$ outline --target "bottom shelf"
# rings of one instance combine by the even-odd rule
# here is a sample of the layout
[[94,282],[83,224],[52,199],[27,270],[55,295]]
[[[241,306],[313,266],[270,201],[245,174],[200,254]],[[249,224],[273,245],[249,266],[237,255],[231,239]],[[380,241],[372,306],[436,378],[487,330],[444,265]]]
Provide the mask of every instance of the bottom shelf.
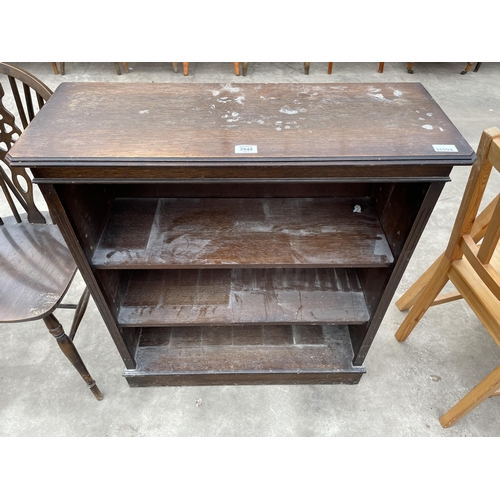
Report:
[[352,364],[353,352],[347,326],[341,325],[245,325],[241,326],[207,327],[179,327],[143,328],[136,356],[136,370],[125,370],[124,374],[130,386],[232,385],[273,384],[356,384],[366,370],[361,366],[356,368]]

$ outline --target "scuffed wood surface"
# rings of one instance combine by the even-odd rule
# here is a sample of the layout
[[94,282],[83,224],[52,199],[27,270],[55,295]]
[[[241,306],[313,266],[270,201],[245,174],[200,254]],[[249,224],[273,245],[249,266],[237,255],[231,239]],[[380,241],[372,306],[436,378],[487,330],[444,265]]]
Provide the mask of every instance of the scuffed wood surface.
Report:
[[60,232],[57,226],[50,224],[33,224],[23,223],[19,224],[15,223],[0,226],[0,322],[13,322],[31,320],[40,318],[57,305],[69,286],[76,270],[76,266]]
[[194,373],[205,375],[212,373],[226,373],[233,375],[244,372],[255,374],[267,374],[272,378],[272,373],[285,372],[293,374],[312,372],[355,372],[359,374],[365,372],[363,367],[354,368],[351,363],[352,351],[347,328],[339,326],[315,326],[259,325],[260,326],[198,328],[194,327],[166,328],[152,328],[144,329],[138,350],[136,373],[160,373],[167,375]]
[[355,269],[214,269],[210,270],[163,270],[133,271],[117,317],[120,326],[167,326],[193,324],[223,325],[230,323],[244,324],[251,323],[290,323],[313,324],[325,323],[354,324],[368,321],[369,315]]
[[[116,199],[110,217],[92,260],[94,267],[103,268],[232,267],[360,267],[389,266],[394,260],[382,228],[369,198],[235,199],[128,199]],[[353,212],[357,204],[362,212]]]
[[[384,164],[396,160],[404,165],[408,160],[447,161],[451,166],[473,158],[474,152],[438,105],[420,83],[288,84],[170,84],[69,82],[61,84],[10,153],[12,164],[47,165],[68,165],[75,161],[82,165],[99,167],[124,163],[134,165],[155,162],[159,165],[179,162],[189,167],[189,162],[200,160],[206,163],[267,161],[317,161]],[[257,146],[257,153],[236,154],[235,147],[241,145]],[[456,146],[457,152],[435,152],[434,144]]]

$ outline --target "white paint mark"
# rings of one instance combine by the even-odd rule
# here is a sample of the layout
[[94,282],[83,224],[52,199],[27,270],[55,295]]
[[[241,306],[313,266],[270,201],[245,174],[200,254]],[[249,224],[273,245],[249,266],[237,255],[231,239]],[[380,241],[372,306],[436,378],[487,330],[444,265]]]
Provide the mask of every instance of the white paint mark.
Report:
[[260,96],[260,99],[267,100],[266,97],[262,96]]
[[216,106],[213,104],[211,105],[211,109],[215,109]]
[[291,126],[287,125],[283,128],[288,129],[290,129],[290,127]]
[[228,83],[229,84],[224,85],[222,89],[220,90],[225,90],[233,93],[240,92],[240,88],[238,87],[233,87],[232,84]]
[[300,111],[291,108],[291,107],[287,105],[285,106],[284,106],[279,110],[281,113],[290,114],[298,114],[299,112]]
[[292,115],[300,113],[306,113],[308,109],[304,108],[294,109],[287,105],[284,105],[279,111],[282,113]]
[[278,124],[282,124],[284,122],[280,121],[276,121],[277,126]]
[[262,120],[257,120],[257,123],[263,125],[265,122]]
[[215,97],[219,95],[220,93],[219,91],[215,90],[216,91],[212,91],[213,96]]
[[244,96],[240,96],[236,98],[235,101],[239,104],[243,105],[243,100],[244,102],[245,98]]
[[428,113],[426,114],[428,117],[432,117],[434,115],[432,113]]
[[428,124],[426,124],[421,127],[428,130],[433,130],[433,126]]
[[421,117],[419,117],[418,120],[425,121],[425,118]]
[[381,94],[369,94],[373,97],[380,101],[389,101]]
[[445,130],[441,127],[439,127],[440,132],[441,131],[443,131]]
[[280,127],[276,127],[277,132],[278,131],[281,131],[281,128]]
[[239,113],[235,112],[233,112],[231,113],[233,117],[235,117],[239,116]]
[[395,97],[399,97],[403,94],[402,92],[398,90],[394,90],[393,94]]
[[138,112],[140,113],[138,114],[149,114],[149,110],[142,110]]
[[376,256],[387,255],[388,250],[385,235],[379,234],[378,236],[377,234],[377,239],[375,242],[374,251],[374,255]]

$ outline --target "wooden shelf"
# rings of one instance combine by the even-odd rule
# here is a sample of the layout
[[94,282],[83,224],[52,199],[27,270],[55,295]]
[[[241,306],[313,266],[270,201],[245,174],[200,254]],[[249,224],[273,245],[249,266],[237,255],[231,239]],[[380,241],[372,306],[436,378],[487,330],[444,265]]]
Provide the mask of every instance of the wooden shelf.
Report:
[[352,269],[243,269],[168,270],[137,270],[132,272],[118,313],[118,323],[122,326],[170,326],[192,324],[216,325],[257,323],[278,324],[286,323],[313,324],[333,323],[338,324],[362,324],[369,320],[369,315],[356,271]]
[[[225,199],[205,198],[117,198],[114,202],[108,221],[92,258],[95,268],[138,268],[261,267],[388,267],[394,260],[376,212],[369,197],[356,198],[270,198]],[[353,211],[357,204],[361,212]]]
[[136,357],[137,367],[133,370],[125,370],[125,376],[130,386],[153,385],[194,385],[239,384],[278,383],[357,383],[365,371],[364,367],[352,367],[353,353],[347,327],[335,326],[319,326],[259,325],[255,326],[151,328],[143,329]]

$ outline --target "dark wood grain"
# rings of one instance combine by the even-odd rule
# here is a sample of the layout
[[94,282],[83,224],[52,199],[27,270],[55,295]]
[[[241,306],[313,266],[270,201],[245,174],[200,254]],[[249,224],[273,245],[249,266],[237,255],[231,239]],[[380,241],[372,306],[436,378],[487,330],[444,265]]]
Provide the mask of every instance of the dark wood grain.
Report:
[[[206,198],[198,199],[139,199],[116,199],[109,220],[92,259],[93,265],[99,268],[188,267],[273,267],[277,266],[300,267],[368,267],[389,265],[393,259],[384,234],[369,198],[307,198],[225,199]],[[360,213],[354,212],[356,206],[360,207]]]
[[159,385],[247,384],[264,383],[357,383],[364,372],[363,367],[353,367],[350,360],[353,354],[346,328],[331,326],[284,326],[257,326],[197,328],[193,327],[144,329],[137,355],[138,366],[136,370],[124,372],[129,384],[135,387],[146,384]]
[[[10,156],[12,163],[67,165],[76,160],[81,164],[88,165],[125,162],[131,165],[140,165],[144,162],[156,162],[160,165],[171,160],[190,166],[191,161],[215,162],[223,160],[235,162],[260,160],[349,162],[353,164],[368,160],[378,164],[393,160],[440,158],[452,162],[471,159],[474,152],[434,100],[420,83],[298,84],[156,84],[133,83],[115,84],[87,83],[62,83],[24,136],[19,140]],[[258,152],[250,154],[235,154],[237,145],[255,145]],[[456,153],[435,153],[434,144],[455,145]]]
[[167,326],[197,324],[214,325],[259,323],[274,324],[286,323],[311,324],[356,324],[368,322],[369,316],[355,269],[336,269],[205,269],[201,270],[165,270],[160,272],[155,270],[133,271],[124,294],[118,316],[118,323],[122,326]]
[[83,184],[94,183],[113,184],[118,183],[145,184],[171,182],[179,183],[203,180],[207,183],[223,181],[229,183],[254,182],[258,181],[291,183],[296,182],[322,183],[335,181],[348,183],[363,182],[410,182],[418,179],[418,181],[449,180],[449,174],[453,165],[469,165],[471,161],[458,159],[452,164],[448,161],[437,159],[432,162],[417,160],[408,160],[408,164],[377,165],[375,169],[373,162],[365,165],[360,161],[357,166],[342,164],[318,164],[305,166],[303,161],[296,164],[289,162],[286,166],[282,163],[260,164],[256,162],[249,164],[243,161],[239,164],[215,166],[192,162],[187,169],[172,164],[161,167],[138,168],[131,166],[117,166],[112,161],[91,167],[77,166],[77,161],[72,162],[70,166],[64,168],[45,166],[33,169],[33,173],[37,183],[76,183]]
[[71,282],[76,270],[76,266],[58,228],[50,224],[9,224],[5,219],[6,224],[0,227],[0,266],[1,270],[0,289],[0,322],[11,322],[32,320],[41,318],[56,307],[64,295]]
[[[12,149],[9,157],[15,166],[30,166],[63,233],[127,367],[125,376],[130,386],[221,384],[328,383],[357,383],[364,372],[362,364],[392,296],[440,192],[453,166],[472,164],[476,154],[424,88],[416,83],[344,84],[193,85],[77,83],[62,85]],[[257,145],[257,153],[237,154],[234,148],[239,145]],[[433,145],[446,145],[457,151],[440,152]]]

